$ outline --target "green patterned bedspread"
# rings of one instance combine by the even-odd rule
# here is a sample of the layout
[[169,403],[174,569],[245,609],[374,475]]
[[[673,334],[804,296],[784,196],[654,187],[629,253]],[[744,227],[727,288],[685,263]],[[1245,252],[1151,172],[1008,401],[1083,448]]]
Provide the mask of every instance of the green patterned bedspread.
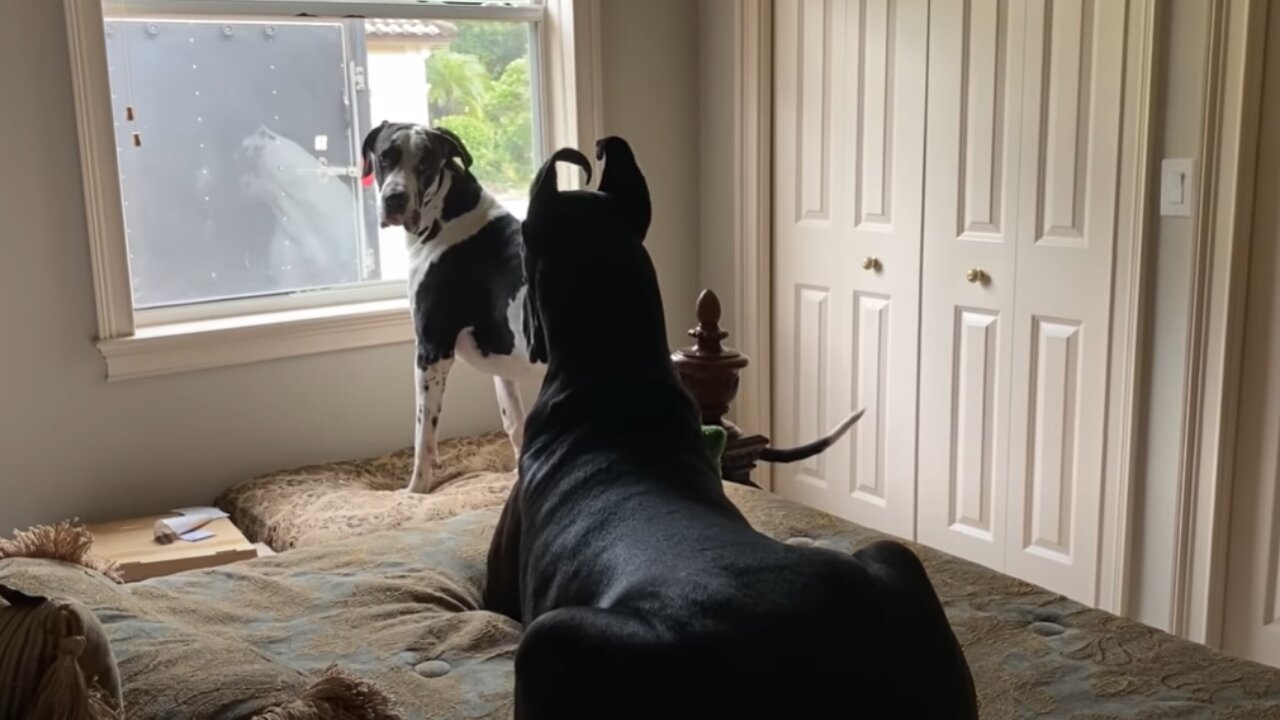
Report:
[[[293,699],[331,661],[394,694],[407,718],[508,718],[514,656],[520,629],[515,623],[480,609],[485,554],[502,493],[491,485],[511,482],[508,473],[489,472],[488,479],[471,479],[489,499],[450,518],[404,522],[396,529],[369,531],[350,519],[351,496],[337,507],[341,528],[305,536],[346,537],[326,542],[302,542],[286,536],[278,544],[299,548],[277,556],[120,587],[76,566],[24,559],[0,560],[0,581],[30,592],[74,596],[94,609],[106,626],[120,664],[130,719],[248,719],[268,706]],[[1053,593],[927,548],[918,548],[974,671],[984,719],[1216,718],[1250,720],[1280,719],[1280,671],[1224,656],[1140,624],[1085,607]],[[725,487],[756,528],[780,540],[814,543],[849,552],[881,536],[876,533],[750,488]],[[860,651],[858,647],[814,648],[824,662]],[[350,487],[343,492],[384,495],[377,503],[394,503],[386,492]],[[848,717],[857,717],[857,693],[851,693]]]

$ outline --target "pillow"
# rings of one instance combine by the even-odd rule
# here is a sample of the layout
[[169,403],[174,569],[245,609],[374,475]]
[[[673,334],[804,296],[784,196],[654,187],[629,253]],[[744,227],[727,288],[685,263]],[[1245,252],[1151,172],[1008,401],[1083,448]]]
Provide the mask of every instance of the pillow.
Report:
[[30,596],[0,584],[0,720],[106,720],[122,717],[123,704],[118,669],[103,628],[91,611],[79,603],[68,599]]

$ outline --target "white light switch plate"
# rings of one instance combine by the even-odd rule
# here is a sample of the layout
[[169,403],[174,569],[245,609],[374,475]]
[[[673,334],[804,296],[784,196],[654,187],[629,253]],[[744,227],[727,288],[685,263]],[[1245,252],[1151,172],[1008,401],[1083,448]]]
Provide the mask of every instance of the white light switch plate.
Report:
[[1166,217],[1191,217],[1194,194],[1194,160],[1189,158],[1163,159],[1161,172],[1160,195],[1160,215]]

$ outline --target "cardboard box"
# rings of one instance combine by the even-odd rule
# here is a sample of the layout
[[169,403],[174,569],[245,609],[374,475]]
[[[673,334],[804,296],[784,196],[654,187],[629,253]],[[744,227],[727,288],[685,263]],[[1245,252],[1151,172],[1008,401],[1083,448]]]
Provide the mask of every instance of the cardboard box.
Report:
[[194,569],[213,567],[258,557],[258,551],[227,518],[216,519],[201,528],[216,533],[214,537],[196,542],[178,540],[165,546],[154,541],[154,526],[157,520],[177,515],[165,514],[87,526],[94,537],[92,553],[118,562],[125,581],[132,582]]

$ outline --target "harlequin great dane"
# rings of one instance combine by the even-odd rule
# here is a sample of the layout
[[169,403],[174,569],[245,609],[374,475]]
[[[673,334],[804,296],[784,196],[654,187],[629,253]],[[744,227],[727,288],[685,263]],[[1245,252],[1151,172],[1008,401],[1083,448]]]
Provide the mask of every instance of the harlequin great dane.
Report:
[[902,544],[882,541],[850,554],[780,543],[753,530],[727,497],[699,431],[699,413],[671,364],[655,270],[642,244],[652,217],[647,185],[626,142],[610,137],[596,146],[605,166],[596,190],[559,191],[554,164],[568,160],[590,173],[590,162],[576,150],[559,150],[535,178],[522,240],[534,348],[550,357],[546,378],[527,420],[519,477],[505,505],[489,551],[485,607],[526,623],[515,661],[515,717],[519,720],[753,718],[977,718],[976,698],[969,668],[920,560]]
[[409,258],[408,286],[416,338],[415,382],[417,397],[414,469],[407,489],[411,492],[433,491],[433,467],[437,457],[437,429],[448,375],[456,356],[493,377],[505,430],[519,455],[525,417],[518,383],[536,376],[536,358],[531,358],[523,314],[525,289],[521,268],[520,223],[471,175],[471,157],[461,140],[449,130],[413,124],[384,122],[366,136],[363,145],[364,178],[375,177],[379,193],[379,216],[382,227],[403,226]]

